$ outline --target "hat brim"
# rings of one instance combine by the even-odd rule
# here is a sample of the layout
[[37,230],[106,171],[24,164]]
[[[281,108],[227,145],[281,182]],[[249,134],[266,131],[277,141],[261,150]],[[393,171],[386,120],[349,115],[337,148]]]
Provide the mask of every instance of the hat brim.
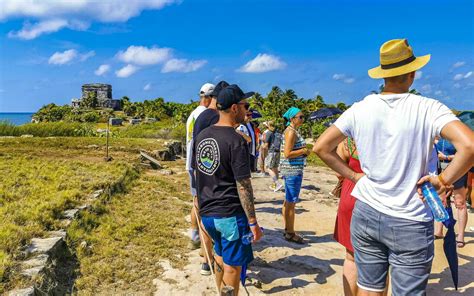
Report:
[[249,98],[253,96],[254,96],[255,92],[247,92],[247,94],[246,92],[241,100]]
[[425,66],[430,60],[431,56],[430,54],[424,56],[418,57],[413,61],[405,65],[398,67],[390,69],[383,69],[379,66],[368,70],[368,74],[370,78],[377,79],[392,77],[397,76],[413,72],[418,70]]

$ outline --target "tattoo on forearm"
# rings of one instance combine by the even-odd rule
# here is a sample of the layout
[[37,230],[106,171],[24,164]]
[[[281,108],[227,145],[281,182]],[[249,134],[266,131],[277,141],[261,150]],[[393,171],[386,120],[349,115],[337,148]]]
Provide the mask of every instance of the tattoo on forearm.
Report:
[[254,199],[253,190],[250,177],[249,178],[238,181],[237,180],[237,184],[239,196],[242,206],[246,214],[248,219],[255,218],[256,218],[254,203]]

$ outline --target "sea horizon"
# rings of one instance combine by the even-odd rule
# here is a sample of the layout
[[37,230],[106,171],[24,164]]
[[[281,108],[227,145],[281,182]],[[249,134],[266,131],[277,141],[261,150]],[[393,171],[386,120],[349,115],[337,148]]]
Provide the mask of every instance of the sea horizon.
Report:
[[12,124],[17,125],[22,125],[31,122],[32,116],[36,112],[0,112],[0,122],[6,121]]

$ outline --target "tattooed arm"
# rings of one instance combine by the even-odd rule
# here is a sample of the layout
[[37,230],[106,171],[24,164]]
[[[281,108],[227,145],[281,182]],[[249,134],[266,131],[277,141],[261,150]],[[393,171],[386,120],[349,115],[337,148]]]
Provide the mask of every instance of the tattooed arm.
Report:
[[257,222],[256,219],[255,209],[254,205],[254,201],[253,190],[250,177],[236,182],[237,183],[238,191],[241,204],[245,212],[249,222],[250,223],[252,224]]
[[248,219],[249,224],[254,224],[254,226],[250,226],[250,230],[251,230],[254,236],[254,241],[258,241],[263,234],[260,227],[257,222],[255,211],[253,190],[250,177],[237,182],[238,191],[241,204],[243,208]]

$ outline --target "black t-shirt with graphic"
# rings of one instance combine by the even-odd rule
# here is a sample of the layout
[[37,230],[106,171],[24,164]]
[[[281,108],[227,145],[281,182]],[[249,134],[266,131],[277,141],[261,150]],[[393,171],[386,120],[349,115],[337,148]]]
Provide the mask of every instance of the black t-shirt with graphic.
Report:
[[201,216],[229,217],[244,213],[243,209],[240,202],[236,181],[242,180],[250,177],[249,155],[248,146],[245,140],[231,127],[217,126],[213,125],[203,130],[197,137],[194,142],[194,151],[192,165],[196,174],[198,202]]
[[217,123],[219,119],[219,114],[217,110],[211,109],[207,109],[201,113],[196,120],[194,124],[193,131],[193,139],[196,139],[200,132],[206,128],[212,125]]

